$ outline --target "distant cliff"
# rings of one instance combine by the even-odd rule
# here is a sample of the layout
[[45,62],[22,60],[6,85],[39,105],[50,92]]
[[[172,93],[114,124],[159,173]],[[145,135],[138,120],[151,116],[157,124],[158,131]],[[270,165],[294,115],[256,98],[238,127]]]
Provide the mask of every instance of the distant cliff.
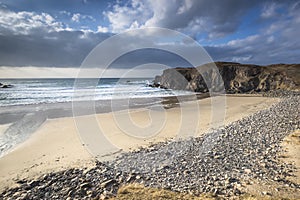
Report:
[[[300,90],[300,64],[280,64],[264,66],[252,65],[227,62],[216,62],[215,65],[217,66],[220,76],[212,69],[212,64],[207,64],[194,68],[173,68],[164,70],[162,75],[155,78],[154,85],[158,87],[180,90],[188,90],[198,92],[208,92],[208,87],[214,91],[218,91],[225,87],[226,93],[245,93],[269,91],[281,89],[284,90]],[[203,76],[207,78],[206,82]]]

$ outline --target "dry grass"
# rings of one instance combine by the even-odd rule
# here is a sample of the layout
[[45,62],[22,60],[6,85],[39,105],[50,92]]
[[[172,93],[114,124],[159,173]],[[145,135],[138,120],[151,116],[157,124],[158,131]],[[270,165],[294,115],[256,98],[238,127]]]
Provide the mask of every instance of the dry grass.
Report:
[[168,190],[152,188],[147,188],[141,185],[135,184],[130,184],[132,185],[127,185],[120,188],[116,197],[112,198],[114,200],[154,200],[152,199],[159,200],[179,200],[177,199],[184,200],[212,200],[215,198],[203,196],[199,197],[198,197],[187,194],[180,193],[174,192]]
[[[152,199],[159,200],[218,200],[222,198],[213,197],[212,195],[208,194],[200,196],[199,197],[188,194],[180,193],[162,189],[152,188],[148,188],[138,184],[129,184],[131,185],[126,185],[120,188],[116,197],[111,198],[111,200],[154,200]],[[278,200],[282,198],[266,197],[255,197],[249,194],[245,194],[243,195],[234,199],[247,200]]]

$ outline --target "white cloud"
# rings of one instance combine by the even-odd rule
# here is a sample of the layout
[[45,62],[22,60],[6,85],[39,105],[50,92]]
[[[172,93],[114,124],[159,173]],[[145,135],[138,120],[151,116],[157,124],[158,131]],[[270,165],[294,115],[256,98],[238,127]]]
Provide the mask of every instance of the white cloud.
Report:
[[0,69],[0,78],[34,78],[32,77],[39,78],[67,78],[76,77],[76,73],[77,75],[79,70],[78,68],[65,68],[45,67],[26,66],[24,67],[11,67],[1,66]]
[[273,2],[269,3],[267,3],[264,7],[262,13],[261,12],[261,17],[265,18],[269,18],[273,17],[277,15],[277,12],[276,12],[279,6],[279,5]]
[[33,12],[29,12],[23,11],[19,12],[15,12],[8,10],[4,9],[0,9],[0,28],[4,31],[10,31],[14,34],[29,34],[33,31],[37,29],[42,29],[47,32],[64,30],[63,25],[61,22],[57,22],[50,14],[45,13],[37,14]]
[[100,26],[97,27],[97,32],[106,33],[110,32],[108,31],[110,30],[106,27]]
[[183,4],[178,8],[177,13],[177,14],[181,14],[186,12],[191,9],[191,8],[193,5],[193,1],[191,0],[187,0],[183,1]]
[[259,39],[259,35],[252,35],[245,38],[241,39],[232,40],[227,43],[228,46],[240,47],[244,47],[247,44],[252,43],[258,40]]
[[113,6],[113,7],[112,11],[108,11],[103,13],[108,19],[110,22],[110,27],[113,33],[114,32],[118,32],[126,30],[132,28],[138,28],[148,20],[151,15],[151,10],[148,9],[149,3],[146,1],[131,0],[130,5],[121,6],[117,4]]
[[75,22],[79,22],[80,18],[81,15],[79,13],[75,13],[75,15],[74,13],[71,19],[71,20]]
[[86,20],[86,19],[88,20],[95,21],[95,18],[91,17],[93,16],[87,15],[83,15],[79,13],[74,13],[72,16],[71,20],[74,22],[75,22],[79,23],[81,19]]
[[248,56],[234,57],[232,59],[233,62],[237,62],[242,63],[249,61],[253,56],[252,55],[248,55]]
[[107,69],[105,70],[101,68],[85,68],[83,69],[71,67],[66,68],[50,67],[25,66],[21,67],[0,66],[0,79],[15,78],[77,78],[78,74],[80,70],[84,70],[85,76],[80,78],[100,78],[100,74],[102,78],[112,78],[124,76],[134,78],[149,77],[153,77],[157,75],[162,73],[162,68],[146,68],[127,70],[129,69]]
[[60,11],[59,14],[70,16],[71,16],[71,13],[67,11],[63,10],[65,11]]
[[267,43],[272,43],[275,39],[276,38],[272,35],[267,38]]

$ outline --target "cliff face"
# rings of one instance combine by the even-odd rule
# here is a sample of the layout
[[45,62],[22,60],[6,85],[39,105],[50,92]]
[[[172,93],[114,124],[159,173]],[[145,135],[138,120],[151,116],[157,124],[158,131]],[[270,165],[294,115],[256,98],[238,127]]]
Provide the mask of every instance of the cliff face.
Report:
[[164,70],[163,74],[155,79],[156,83],[160,82],[160,87],[179,90],[189,90],[197,92],[208,92],[210,88],[211,91],[220,91],[224,87],[227,93],[245,93],[267,91],[280,89],[287,90],[295,90],[300,89],[300,64],[282,64],[263,66],[242,64],[238,63],[218,62],[216,64],[220,77],[217,72],[218,71],[212,70],[212,64],[207,64],[194,68],[175,68]]

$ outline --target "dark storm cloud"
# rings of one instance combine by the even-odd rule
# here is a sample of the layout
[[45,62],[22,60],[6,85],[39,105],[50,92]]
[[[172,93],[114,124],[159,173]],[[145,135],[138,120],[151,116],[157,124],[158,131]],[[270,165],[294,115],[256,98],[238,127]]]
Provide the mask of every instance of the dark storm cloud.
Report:
[[[209,1],[193,1],[190,9],[185,12],[179,13],[174,16],[176,18],[166,18],[158,23],[158,25],[162,25],[174,29],[190,29],[199,24],[199,28],[195,31],[202,32],[209,32],[210,37],[218,37],[232,33],[237,30],[245,14],[252,8],[257,5],[260,1],[256,0],[250,1],[232,0],[222,1],[214,0]],[[178,8],[182,8],[183,5],[178,4],[181,6]]]
[[167,51],[156,49],[143,49],[139,50],[133,51],[121,56],[114,61],[111,65],[110,67],[115,68],[132,68],[141,65],[151,63],[156,63],[164,65],[170,67],[192,67],[192,65],[187,61],[183,58],[178,55],[175,54]]
[[80,66],[81,63],[87,54],[93,49],[95,45],[107,38],[110,34],[100,33],[88,33],[86,37],[83,31],[60,31],[58,32],[53,32],[45,34],[25,35],[0,35],[0,65],[13,66],[45,66],[68,67]]
[[273,10],[265,11],[267,14],[261,17],[276,18],[278,20],[273,21],[260,33],[249,36],[245,38],[232,40],[225,44],[204,47],[212,56],[214,60],[225,61],[230,61],[246,63],[266,64],[277,63],[299,63],[300,47],[300,41],[299,37],[300,29],[300,2],[292,4],[275,4],[275,6],[286,6],[284,12],[278,13],[271,8]]

